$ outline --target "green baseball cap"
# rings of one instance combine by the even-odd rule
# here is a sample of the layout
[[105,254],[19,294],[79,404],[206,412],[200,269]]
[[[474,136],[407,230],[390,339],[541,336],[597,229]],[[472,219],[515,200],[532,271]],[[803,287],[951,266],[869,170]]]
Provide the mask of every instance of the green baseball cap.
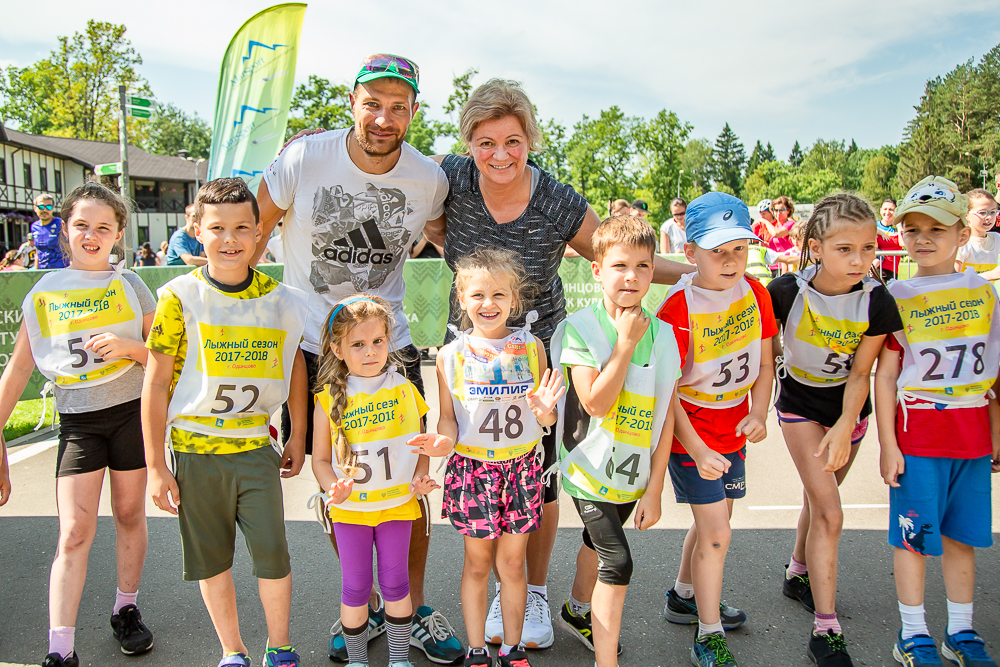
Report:
[[415,63],[408,59],[390,54],[374,54],[365,59],[355,79],[355,86],[359,83],[363,83],[384,77],[393,77],[403,80],[413,87],[415,93],[419,93],[419,68]]

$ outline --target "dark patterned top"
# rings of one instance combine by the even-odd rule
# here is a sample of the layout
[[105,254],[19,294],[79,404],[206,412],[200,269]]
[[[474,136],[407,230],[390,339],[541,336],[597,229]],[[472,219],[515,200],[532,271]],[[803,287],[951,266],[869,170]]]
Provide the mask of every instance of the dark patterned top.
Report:
[[[536,285],[539,291],[530,309],[537,311],[539,317],[530,330],[548,347],[556,327],[566,316],[564,291],[558,271],[567,244],[579,231],[587,210],[588,202],[569,186],[560,183],[538,168],[540,177],[524,212],[516,220],[501,224],[497,223],[487,209],[479,185],[479,172],[472,157],[450,155],[445,157],[441,165],[449,181],[449,193],[445,203],[447,226],[444,249],[446,263],[454,271],[456,261],[482,247],[499,247],[519,253],[528,276]],[[451,323],[459,325],[462,313],[455,302],[453,285],[449,319]],[[523,316],[509,324],[515,328],[524,326]],[[446,340],[450,341],[453,337],[449,330]]]

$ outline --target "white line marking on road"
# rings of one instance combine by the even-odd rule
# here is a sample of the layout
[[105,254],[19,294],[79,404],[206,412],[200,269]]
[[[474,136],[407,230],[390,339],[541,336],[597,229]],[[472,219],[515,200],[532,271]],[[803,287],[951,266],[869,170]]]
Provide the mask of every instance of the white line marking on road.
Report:
[[[32,444],[8,455],[8,460],[10,466],[45,451],[57,445],[58,439],[51,439]],[[0,663],[0,667],[2,667],[2,663]]]
[[[752,511],[801,511],[802,505],[775,505],[773,506],[750,506],[748,509]],[[889,504],[844,504],[841,509],[889,509]]]

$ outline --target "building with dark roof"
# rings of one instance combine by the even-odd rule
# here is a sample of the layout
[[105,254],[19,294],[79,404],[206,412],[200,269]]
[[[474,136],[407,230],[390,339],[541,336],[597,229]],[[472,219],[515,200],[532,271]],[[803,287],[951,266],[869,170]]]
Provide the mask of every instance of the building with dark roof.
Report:
[[[0,126],[0,243],[14,249],[25,240],[31,222],[35,220],[32,204],[35,197],[42,193],[52,195],[58,208],[63,196],[88,180],[96,180],[94,173],[95,165],[120,162],[119,144],[115,143],[28,134]],[[194,200],[198,184],[207,179],[207,161],[194,161],[180,157],[151,154],[139,147],[130,144],[128,153],[130,190],[138,229],[137,245],[149,240],[155,249],[179,227],[184,226],[184,208]],[[117,187],[119,177],[111,177],[110,185]]]

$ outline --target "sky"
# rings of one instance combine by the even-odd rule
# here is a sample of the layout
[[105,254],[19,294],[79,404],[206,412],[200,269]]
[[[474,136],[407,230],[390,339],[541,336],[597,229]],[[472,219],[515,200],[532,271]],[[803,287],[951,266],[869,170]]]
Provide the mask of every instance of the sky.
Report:
[[[571,1],[507,0],[492,2],[453,0],[342,2],[313,0],[306,12],[296,73],[297,84],[314,74],[349,86],[366,54],[389,51],[412,59],[421,67],[421,97],[432,118],[444,118],[441,109],[452,89],[452,78],[472,67],[480,70],[474,84],[497,76],[521,81],[543,119],[553,118],[569,128],[585,114],[592,117],[615,104],[627,114],[649,117],[666,108],[693,126],[692,136],[714,139],[727,121],[750,151],[756,140],[772,143],[779,157],[786,157],[797,139],[805,148],[819,138],[854,140],[864,148],[898,143],[929,78],[942,75],[966,60],[977,59],[1000,42],[1000,5],[994,0],[964,0],[960,3],[920,0],[830,0],[826,2],[705,0],[681,3],[663,0]],[[219,0],[85,3],[63,0],[46,0],[42,16],[32,2],[5,7],[0,29],[0,65],[26,66],[49,54],[58,38],[84,29],[88,18],[126,24],[128,38],[144,60],[138,71],[148,80],[156,98],[212,121],[220,66],[227,43],[245,20],[274,2]]]

